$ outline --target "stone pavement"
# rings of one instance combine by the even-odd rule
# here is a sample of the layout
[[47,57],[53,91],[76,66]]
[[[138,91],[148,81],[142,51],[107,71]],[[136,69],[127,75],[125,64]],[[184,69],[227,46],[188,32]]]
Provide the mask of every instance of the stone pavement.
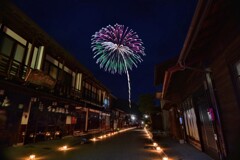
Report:
[[[83,143],[88,143],[88,139],[94,136],[97,136],[103,134],[101,133],[91,133],[93,134],[88,134],[83,136],[75,137],[67,137],[60,140],[54,140],[41,142],[33,144],[29,144],[22,146],[5,148],[0,150],[0,160],[10,160],[17,159],[22,160],[20,159],[15,157],[29,157],[30,154],[43,155],[48,154],[53,151],[64,145],[72,146],[76,146]],[[204,153],[196,149],[190,145],[185,143],[186,144],[181,144],[177,141],[166,136],[162,136],[155,139],[153,141],[157,142],[164,152],[169,158],[169,160],[214,160]],[[21,159],[24,160],[26,159]]]
[[94,133],[88,132],[90,133],[83,134],[79,136],[76,137],[72,136],[63,137],[62,139],[45,141],[41,142],[28,144],[21,146],[10,147],[4,148],[0,148],[0,160],[6,160],[19,159],[16,157],[27,157],[31,154],[44,155],[53,150],[57,150],[60,147],[65,145],[69,146],[73,146],[85,143],[88,143],[89,139],[93,137],[93,136],[97,136],[102,134],[102,132],[92,132]]
[[[92,137],[97,137],[101,135],[110,133],[113,131],[107,130],[103,131],[97,130],[99,131],[93,131],[82,134],[79,134],[79,136],[70,136],[64,137],[61,139],[55,140],[51,140],[35,143],[28,144],[21,146],[17,146],[4,148],[0,148],[0,160],[29,160],[29,156],[32,154],[37,155],[47,155],[51,153],[52,152],[59,150],[59,148],[64,146],[66,145],[71,148],[72,147],[79,146],[79,144],[81,144],[90,143],[90,139],[94,138]],[[118,131],[119,133],[128,130],[134,129],[134,127],[132,128],[124,128]]]
[[180,144],[178,141],[171,138],[167,136],[162,136],[155,139],[153,140],[158,143],[161,148],[163,149],[164,153],[168,156],[169,160],[213,160],[213,159],[203,152],[199,151],[189,144],[185,143],[184,144]]

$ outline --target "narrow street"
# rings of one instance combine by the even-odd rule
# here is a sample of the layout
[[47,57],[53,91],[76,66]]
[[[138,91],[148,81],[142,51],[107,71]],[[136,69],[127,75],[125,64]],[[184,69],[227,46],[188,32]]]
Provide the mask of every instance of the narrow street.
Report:
[[[124,132],[101,139],[97,138],[95,142],[91,141],[90,143],[83,144],[79,143],[75,143],[74,145],[69,146],[68,150],[64,151],[61,151],[56,148],[56,145],[50,143],[47,147],[43,145],[41,147],[41,143],[35,144],[34,148],[38,148],[38,150],[35,149],[36,157],[35,159],[54,160],[156,160],[161,158],[161,155],[154,148],[151,141],[148,137],[146,133],[143,129],[136,129]],[[24,160],[29,158],[30,153],[26,154],[27,150],[23,149],[29,147],[23,146],[21,151],[21,147],[16,147],[19,151],[8,151],[7,154],[13,159],[19,160],[20,159]],[[18,156],[18,153],[23,154]]]
[[60,154],[52,153],[49,155],[49,159],[55,160],[56,159],[62,159],[67,160],[71,159],[76,160],[139,160],[156,159],[160,156],[159,155],[158,153],[145,147],[145,146],[148,141],[146,134],[143,130],[131,130],[117,135],[88,144],[86,144],[74,147],[74,149],[68,152],[67,152]]
[[102,1],[92,0],[60,0],[56,1],[28,0],[0,0],[0,160],[240,160],[240,103],[240,0],[227,1],[199,0],[186,1],[170,0],[141,0],[137,1],[121,0]]

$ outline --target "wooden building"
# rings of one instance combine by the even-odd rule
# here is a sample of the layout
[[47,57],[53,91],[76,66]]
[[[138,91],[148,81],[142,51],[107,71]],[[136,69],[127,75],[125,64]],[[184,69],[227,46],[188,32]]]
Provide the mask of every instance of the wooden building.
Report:
[[97,80],[89,70],[82,65],[69,53],[44,32],[41,28],[30,19],[15,6],[6,0],[0,1],[0,141],[1,145],[11,145],[35,142],[40,140],[51,139],[61,136],[74,134],[78,135],[83,132],[97,130],[110,129],[110,117],[111,95],[109,90]]
[[[182,119],[185,133],[185,140],[200,150],[208,154],[215,159],[221,159],[236,160],[240,158],[240,81],[239,77],[240,73],[240,17],[239,2],[233,0],[229,1],[222,0],[216,1],[208,0],[210,1],[199,0],[189,30],[179,57],[174,65],[168,62],[159,65],[156,69],[156,76],[155,81],[156,85],[163,84],[163,90],[157,94],[159,99],[164,103],[162,107],[168,110],[172,108],[176,108],[180,118]],[[169,66],[166,68],[161,68],[161,66]],[[181,125],[179,120],[178,125]]]

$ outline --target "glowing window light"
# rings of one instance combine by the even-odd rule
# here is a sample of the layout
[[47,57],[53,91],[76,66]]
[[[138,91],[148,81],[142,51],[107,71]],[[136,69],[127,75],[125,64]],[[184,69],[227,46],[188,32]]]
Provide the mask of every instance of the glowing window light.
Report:
[[37,157],[33,154],[28,157],[30,158],[28,159],[33,160]]

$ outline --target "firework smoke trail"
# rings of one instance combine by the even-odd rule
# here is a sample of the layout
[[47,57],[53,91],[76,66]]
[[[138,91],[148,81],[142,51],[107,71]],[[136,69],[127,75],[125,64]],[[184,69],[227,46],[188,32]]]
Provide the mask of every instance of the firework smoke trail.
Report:
[[128,82],[128,86],[129,100],[129,108],[131,108],[131,92],[130,79],[129,73],[127,67],[125,58],[123,54],[122,55],[124,61],[126,73]]
[[133,66],[137,67],[137,63],[139,63],[143,61],[141,57],[145,55],[142,41],[135,32],[127,27],[125,29],[123,25],[116,24],[113,26],[109,25],[105,28],[100,29],[100,31],[95,33],[92,37],[92,50],[94,54],[93,58],[97,58],[96,63],[100,65],[100,68],[104,68],[104,70],[109,72],[113,74],[118,73],[120,74],[125,73],[127,74],[128,83],[129,101],[129,106],[131,109],[131,90],[130,83],[129,68],[131,71]]

